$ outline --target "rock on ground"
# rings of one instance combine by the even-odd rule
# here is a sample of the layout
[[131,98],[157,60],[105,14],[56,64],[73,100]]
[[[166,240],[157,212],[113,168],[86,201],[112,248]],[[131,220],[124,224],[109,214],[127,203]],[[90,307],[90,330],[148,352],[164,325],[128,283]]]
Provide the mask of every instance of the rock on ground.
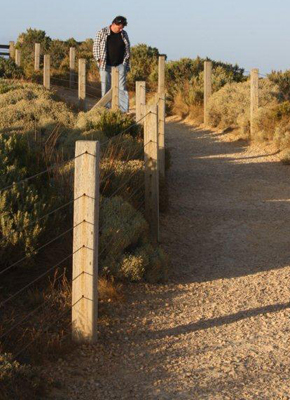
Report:
[[290,199],[289,168],[282,165],[270,147],[247,146],[242,142],[229,143],[227,134],[219,134],[198,129],[171,118],[167,124],[167,143],[172,153],[172,167],[168,174],[170,205],[168,213],[162,216],[161,226],[162,242],[171,257],[173,273],[169,283],[160,285],[130,285],[126,290],[127,302],[111,306],[112,325],[100,327],[99,344],[80,347],[62,363],[52,367],[63,387],[53,393],[54,399],[87,400],[140,399],[290,399],[290,359],[289,355],[290,333]]

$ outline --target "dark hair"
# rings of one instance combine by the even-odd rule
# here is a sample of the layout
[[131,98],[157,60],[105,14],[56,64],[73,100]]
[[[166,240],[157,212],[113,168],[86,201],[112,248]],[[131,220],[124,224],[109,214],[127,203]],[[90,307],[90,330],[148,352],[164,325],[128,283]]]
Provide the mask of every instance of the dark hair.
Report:
[[117,16],[112,22],[114,24],[119,25],[123,25],[124,27],[127,26],[127,19],[125,17],[121,16]]

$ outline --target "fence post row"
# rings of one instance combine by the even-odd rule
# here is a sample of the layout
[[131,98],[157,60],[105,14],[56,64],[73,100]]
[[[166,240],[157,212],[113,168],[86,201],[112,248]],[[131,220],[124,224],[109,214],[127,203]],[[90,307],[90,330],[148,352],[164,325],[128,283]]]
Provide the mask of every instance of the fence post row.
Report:
[[165,174],[165,106],[166,102],[165,85],[165,62],[166,58],[164,54],[159,56],[158,73],[158,92],[156,97],[156,101],[158,106],[158,134],[159,154],[158,159],[159,157],[159,172],[164,178]]
[[9,56],[11,59],[15,59],[15,43],[14,41],[10,41],[9,44]]
[[86,110],[86,60],[84,59],[79,59],[79,65],[78,84],[78,91],[79,105],[82,110]]
[[69,57],[70,61],[70,75],[69,79],[70,83],[70,88],[72,88],[74,87],[75,79],[75,75],[76,57],[76,50],[74,47],[70,47],[70,53]]
[[159,56],[158,69],[158,93],[164,93],[165,91],[165,55],[161,55]]
[[18,49],[16,49],[15,52],[15,62],[17,66],[21,66],[21,51]]
[[115,111],[119,109],[119,71],[117,67],[112,67],[112,110]]
[[252,69],[251,72],[250,83],[251,81],[251,91],[250,112],[250,133],[252,137],[254,133],[254,119],[258,109],[259,105],[259,69]]
[[212,62],[210,61],[205,61],[204,64],[204,124],[208,126],[209,121],[208,104],[210,98],[212,93]]
[[158,157],[159,169],[161,176],[165,177],[165,103],[166,98],[165,93],[159,93],[158,96],[158,103],[157,101],[158,109],[158,137],[159,153]]
[[44,55],[44,61],[43,78],[43,84],[46,89],[50,90],[50,55]]
[[34,67],[35,71],[39,71],[40,69],[40,43],[35,43],[35,63]]
[[146,114],[144,126],[144,150],[145,172],[145,210],[146,218],[149,224],[151,236],[155,242],[159,242],[159,182],[158,159],[158,109],[157,105],[148,105],[146,108]]
[[[144,81],[136,81],[136,121],[140,121],[145,115],[146,97],[146,82]],[[144,119],[139,123],[142,123],[144,126]]]
[[89,343],[95,343],[97,339],[98,295],[97,285],[98,279],[98,243],[99,221],[99,173],[100,151],[99,142],[95,141],[76,141],[75,158],[74,198],[77,199],[74,203],[74,221],[73,244],[73,271],[72,294],[72,334],[73,338],[76,342]]

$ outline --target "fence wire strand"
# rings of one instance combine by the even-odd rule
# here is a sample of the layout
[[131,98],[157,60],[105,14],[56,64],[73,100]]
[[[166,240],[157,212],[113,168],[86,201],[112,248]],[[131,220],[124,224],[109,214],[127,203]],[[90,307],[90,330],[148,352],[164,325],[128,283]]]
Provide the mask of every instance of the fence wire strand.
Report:
[[[2,339],[19,326],[28,319],[35,314],[43,307],[51,301],[51,298],[47,298],[46,300],[35,309],[27,314],[21,319],[6,331],[2,334],[0,336],[0,340]],[[61,275],[54,281],[56,282],[63,278],[63,275]]]
[[1,308],[10,301],[12,300],[20,294],[25,290],[30,287],[39,280],[51,272],[60,265],[64,262],[73,257],[73,255],[85,247],[84,245],[77,250],[64,258],[59,262],[39,276],[31,282],[15,293],[9,297],[5,300],[0,303],[0,308]]
[[[74,226],[62,233],[52,239],[43,245],[33,251],[36,253],[39,252],[39,251],[48,246],[54,242],[67,234],[72,231],[77,227],[86,221],[83,221],[78,224]],[[31,255],[28,255],[26,256],[14,263],[8,267],[1,271],[0,270],[0,275],[1,275],[9,270],[14,267],[18,265],[22,262],[31,257]]]
[[61,315],[50,324],[46,327],[44,331],[42,331],[37,335],[34,337],[32,341],[31,341],[24,347],[13,356],[13,360],[17,359],[19,356],[21,354],[29,347],[40,337],[53,326],[62,318],[67,314],[82,300],[83,300],[84,296],[82,296],[79,300],[74,303],[69,309],[70,310],[66,310],[60,314]]
[[71,159],[64,161],[59,164],[54,165],[50,167],[45,170],[31,176],[23,179],[19,181],[14,182],[11,184],[5,187],[0,189],[0,194],[16,185],[27,182],[55,169],[60,168],[65,165],[72,161],[73,161],[82,156],[86,154],[96,157],[96,156],[86,151],[76,156]]

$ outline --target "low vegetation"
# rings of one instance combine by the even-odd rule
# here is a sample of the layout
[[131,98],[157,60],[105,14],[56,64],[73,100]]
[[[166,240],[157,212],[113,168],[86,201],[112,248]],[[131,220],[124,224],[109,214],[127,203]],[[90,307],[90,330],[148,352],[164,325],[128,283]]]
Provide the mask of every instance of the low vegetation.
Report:
[[236,137],[258,142],[263,143],[272,143],[281,152],[281,159],[283,163],[289,164],[290,136],[290,111],[289,92],[290,86],[289,71],[283,72],[273,72],[266,77],[259,79],[259,108],[254,118],[253,125],[253,132],[250,134],[250,81],[238,83],[228,83],[218,91],[213,94],[209,102],[209,124],[213,127],[224,129],[230,128],[236,133]]
[[[36,84],[4,79],[0,79],[0,167],[2,173],[0,177],[0,229],[1,251],[0,273],[7,269],[1,277],[5,290],[1,291],[0,301],[5,300],[71,253],[72,239],[70,232],[47,246],[48,242],[72,227],[72,204],[59,213],[47,214],[73,199],[73,163],[75,140],[98,139],[102,145],[101,172],[100,237],[100,255],[99,264],[101,281],[100,290],[101,320],[106,301],[120,299],[119,290],[113,288],[120,283],[144,281],[160,282],[167,278],[167,259],[162,249],[151,243],[148,225],[144,217],[144,167],[142,126],[135,125],[132,116],[117,112],[94,110],[86,113],[73,111],[52,92],[48,92]],[[46,390],[38,373],[31,365],[54,359],[70,348],[69,333],[69,316],[71,301],[71,260],[66,260],[50,274],[9,303],[1,314],[0,337],[10,329],[11,333],[0,340],[1,365],[6,373],[0,373],[0,383],[10,396],[21,399],[39,398],[39,391]],[[18,326],[12,329],[30,311],[39,308],[39,312]],[[17,362],[12,358],[27,345],[31,345],[17,357]],[[32,179],[25,180],[45,170],[49,171]],[[56,321],[52,326],[48,325],[48,321]],[[22,385],[24,389],[23,393],[18,394]],[[20,184],[12,184],[21,180]],[[13,263],[18,264],[10,268]]]

